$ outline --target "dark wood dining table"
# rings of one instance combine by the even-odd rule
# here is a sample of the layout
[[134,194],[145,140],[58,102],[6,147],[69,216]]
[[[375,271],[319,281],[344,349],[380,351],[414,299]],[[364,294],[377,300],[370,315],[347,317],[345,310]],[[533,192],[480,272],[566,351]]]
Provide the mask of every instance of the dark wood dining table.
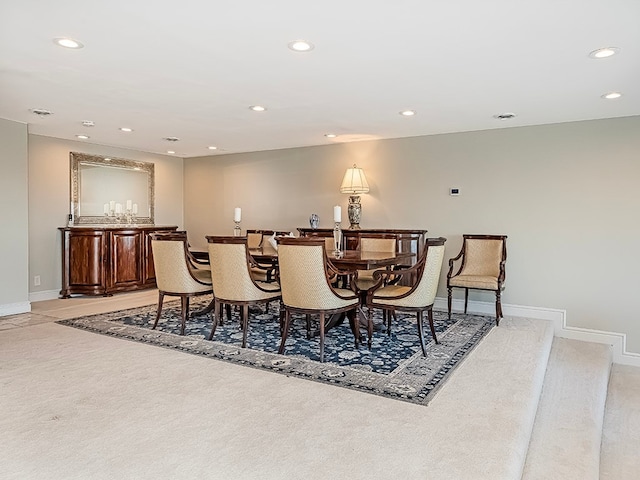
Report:
[[[341,270],[349,271],[377,269],[392,266],[405,264],[417,254],[406,252],[398,252],[394,253],[356,250],[344,250],[338,256],[331,252],[327,252],[327,257],[330,262]],[[277,265],[277,251],[273,249],[254,248],[248,251],[257,262],[268,264]]]

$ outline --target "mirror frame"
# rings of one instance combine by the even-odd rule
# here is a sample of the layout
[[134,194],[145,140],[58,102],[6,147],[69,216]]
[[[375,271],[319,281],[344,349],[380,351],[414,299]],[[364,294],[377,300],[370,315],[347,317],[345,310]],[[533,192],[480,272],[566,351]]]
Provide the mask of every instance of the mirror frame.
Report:
[[79,191],[80,185],[80,164],[88,164],[98,166],[111,167],[115,167],[126,170],[133,170],[146,172],[148,177],[148,189],[149,217],[136,217],[135,224],[154,224],[155,201],[154,190],[154,185],[155,181],[154,174],[155,166],[153,163],[123,159],[109,156],[92,155],[78,152],[70,152],[70,171],[71,203],[73,215],[73,225],[114,224],[114,218],[106,216],[94,216],[80,215],[80,208],[79,201],[81,196]]

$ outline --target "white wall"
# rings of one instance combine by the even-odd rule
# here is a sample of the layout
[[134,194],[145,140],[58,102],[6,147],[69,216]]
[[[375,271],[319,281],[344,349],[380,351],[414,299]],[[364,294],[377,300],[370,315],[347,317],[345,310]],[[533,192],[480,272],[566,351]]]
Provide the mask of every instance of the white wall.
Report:
[[2,235],[0,235],[0,267],[3,273],[0,277],[0,315],[6,315],[25,312],[30,310],[28,291],[28,196],[27,173],[27,125],[0,119],[0,165],[2,172],[0,176],[0,217],[2,225]]
[[[49,296],[52,291],[59,291],[61,287],[61,237],[57,227],[65,226],[70,208],[70,152],[75,152],[116,157],[126,159],[155,163],[155,225],[176,225],[181,229],[183,222],[183,161],[179,158],[49,137],[34,135],[29,135],[29,267],[30,291],[33,297],[38,298],[38,292],[45,292]],[[41,286],[33,286],[33,279],[35,275],[41,276]]]
[[[401,139],[363,142],[243,154],[185,159],[185,225],[192,243],[203,247],[205,234],[231,234],[233,206],[243,207],[243,228],[267,228],[290,229],[307,225],[310,213],[319,213],[321,227],[331,227],[332,205],[341,204],[346,211],[347,197],[338,192],[343,173],[354,162],[365,169],[372,191],[362,196],[363,212],[361,226],[373,228],[427,228],[432,236],[447,236],[447,258],[459,253],[462,233],[508,234],[507,286],[502,299],[505,304],[566,309],[568,325],[627,334],[627,350],[640,353],[640,326],[636,296],[640,286],[640,257],[636,251],[640,233],[640,117],[624,118]],[[479,292],[471,294],[471,299],[493,301],[493,296]],[[448,195],[449,187],[461,188],[461,195],[455,198]],[[438,296],[447,296],[442,277]]]

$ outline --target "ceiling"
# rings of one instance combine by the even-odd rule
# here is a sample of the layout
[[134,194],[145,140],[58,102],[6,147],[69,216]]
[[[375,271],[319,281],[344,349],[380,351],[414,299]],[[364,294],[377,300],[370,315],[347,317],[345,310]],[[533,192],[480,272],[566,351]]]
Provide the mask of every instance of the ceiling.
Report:
[[[277,149],[370,139],[403,137],[640,115],[640,0],[450,0],[325,0],[312,2],[296,0],[175,1],[3,0],[0,6],[0,117],[29,124],[29,133],[75,140],[79,133],[91,137],[86,142],[164,154],[171,149],[178,158]],[[75,51],[55,45],[54,37],[72,37],[85,46]],[[604,47],[619,47],[619,54],[603,59],[590,59],[589,52]],[[289,50],[288,43],[300,39],[310,41],[316,48],[304,53]],[[613,90],[624,94],[614,101],[600,97]],[[517,114],[510,121],[493,118],[502,113]],[[30,110],[44,109],[54,113],[43,118]],[[417,114],[407,118],[398,112],[411,108]],[[250,111],[252,105],[265,105],[265,112]],[[133,128],[133,133],[120,132],[119,127]],[[89,119],[94,127],[81,125]]]

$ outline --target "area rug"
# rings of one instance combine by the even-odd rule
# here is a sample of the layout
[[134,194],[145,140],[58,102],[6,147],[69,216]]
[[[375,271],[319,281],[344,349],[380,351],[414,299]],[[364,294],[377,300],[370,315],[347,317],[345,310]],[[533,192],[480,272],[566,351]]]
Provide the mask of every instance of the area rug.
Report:
[[[442,386],[449,374],[495,324],[494,318],[474,315],[453,314],[449,321],[445,312],[434,312],[434,322],[439,344],[433,341],[427,327],[425,333],[428,356],[423,356],[418,338],[415,315],[399,314],[393,322],[390,335],[382,331],[374,332],[371,350],[364,345],[356,348],[347,321],[331,329],[325,336],[325,363],[319,363],[319,338],[307,339],[305,317],[294,316],[284,355],[277,354],[280,341],[278,314],[276,304],[267,314],[262,310],[252,310],[250,314],[247,348],[241,348],[242,335],[238,312],[233,312],[231,321],[227,320],[217,328],[213,341],[207,340],[211,330],[211,315],[193,315],[187,324],[185,336],[180,336],[180,302],[166,302],[157,329],[151,330],[156,312],[155,305],[59,321],[57,323],[111,336],[177,350],[184,352],[304,379],[311,380],[423,405],[427,405],[436,390]],[[379,330],[382,326],[381,313],[374,311],[374,322]],[[191,310],[195,312],[204,307],[207,301],[193,302]]]

